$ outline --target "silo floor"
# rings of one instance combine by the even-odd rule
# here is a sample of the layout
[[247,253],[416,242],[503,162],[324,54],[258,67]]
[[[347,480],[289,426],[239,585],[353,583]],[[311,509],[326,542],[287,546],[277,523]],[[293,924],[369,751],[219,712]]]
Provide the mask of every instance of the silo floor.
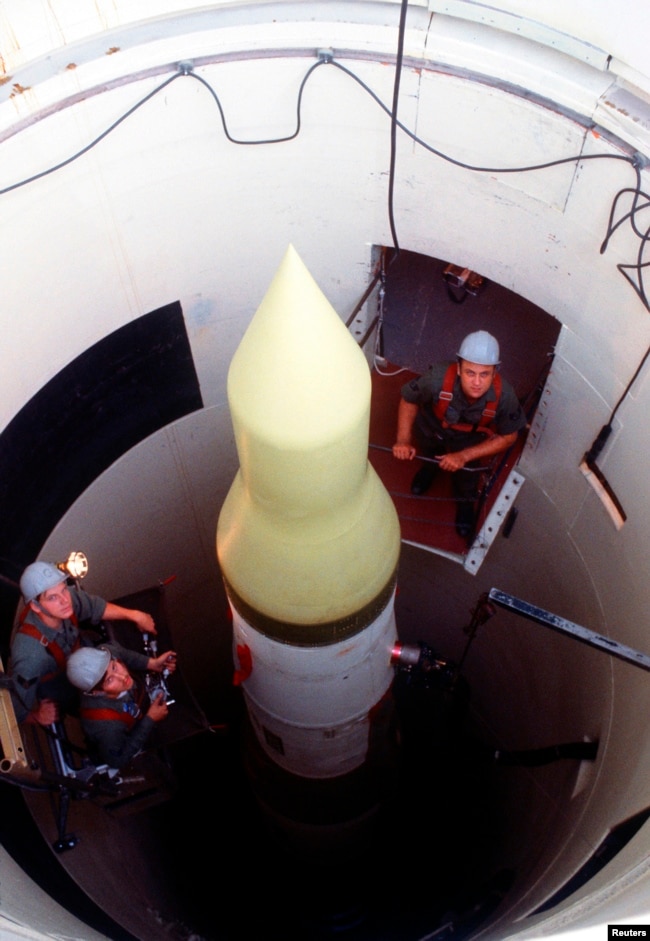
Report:
[[300,826],[293,827],[290,842],[284,842],[278,828],[255,798],[242,758],[243,712],[237,709],[227,732],[204,731],[166,748],[163,763],[170,762],[175,786],[162,773],[160,799],[112,806],[112,801],[71,800],[66,830],[77,838],[76,846],[57,855],[51,848],[58,834],[52,794],[27,792],[25,799],[52,856],[52,865],[60,865],[97,907],[115,921],[107,935],[117,941],[161,941],[324,941],[335,937],[353,941],[376,941],[380,938],[411,941],[453,920],[455,928],[444,937],[467,938],[500,902],[510,883],[510,873],[490,870],[489,856],[501,823],[494,799],[491,768],[480,748],[467,739],[457,739],[452,750],[420,747],[408,757],[403,751],[381,807],[356,842],[342,834],[343,850],[337,853],[336,834],[328,833],[329,851],[321,855],[313,851],[313,830],[306,835],[304,853],[300,847]]

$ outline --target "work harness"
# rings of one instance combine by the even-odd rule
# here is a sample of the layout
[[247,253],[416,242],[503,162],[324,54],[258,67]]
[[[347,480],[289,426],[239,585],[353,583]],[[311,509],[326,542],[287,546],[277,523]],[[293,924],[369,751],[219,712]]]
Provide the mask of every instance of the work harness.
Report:
[[[18,632],[36,639],[54,660],[56,665],[55,669],[39,677],[38,684],[46,683],[64,673],[66,669],[67,656],[55,640],[48,639],[38,627],[26,621],[30,609],[26,606],[21,613],[19,623]],[[70,651],[71,654],[81,646],[81,641],[78,635]],[[78,628],[78,617],[74,614],[69,618],[75,628]]]
[[477,431],[491,437],[495,432],[490,426],[496,416],[502,389],[502,381],[499,373],[494,374],[492,383],[495,393],[495,400],[487,403],[477,423],[450,423],[445,420],[447,410],[453,398],[453,390],[457,375],[457,363],[451,363],[446,371],[439,394],[438,399],[432,407],[435,416],[444,428],[467,433]]
[[123,701],[115,700],[115,706],[110,707],[104,706],[95,707],[82,705],[80,709],[80,719],[90,721],[120,721],[130,730],[142,715],[142,708],[145,692],[142,687],[136,686],[137,694],[134,700]]

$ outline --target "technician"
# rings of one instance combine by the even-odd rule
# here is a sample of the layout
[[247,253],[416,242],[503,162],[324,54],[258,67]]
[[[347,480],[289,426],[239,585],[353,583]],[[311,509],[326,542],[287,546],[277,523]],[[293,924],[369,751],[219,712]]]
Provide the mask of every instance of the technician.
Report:
[[[82,691],[79,715],[90,756],[96,763],[119,769],[129,763],[145,746],[155,725],[168,715],[168,707],[162,690],[154,695],[153,701],[149,700],[144,683],[134,677],[120,657],[124,653],[107,644],[95,648],[87,647],[81,648],[72,653],[67,662],[66,670],[69,682]],[[170,650],[154,660],[147,660],[146,655],[130,651],[130,669],[142,671],[149,670],[174,672],[176,668],[176,654]]]
[[424,494],[431,485],[438,468],[453,474],[453,491],[457,501],[456,529],[463,538],[473,538],[476,524],[475,502],[478,495],[479,473],[465,469],[474,467],[511,447],[526,424],[526,418],[512,386],[499,374],[499,343],[489,332],[481,330],[466,335],[458,351],[456,362],[435,364],[423,375],[402,386],[398,414],[396,441],[391,451],[398,460],[411,460],[417,455],[440,459],[435,463],[428,461],[416,472],[411,484],[411,492],[417,495]]
[[71,653],[80,646],[96,643],[100,638],[80,629],[80,623],[87,622],[96,626],[103,620],[129,620],[142,632],[156,634],[156,628],[152,616],[144,611],[125,608],[69,586],[65,576],[55,565],[45,561],[36,561],[26,567],[21,577],[20,585],[25,605],[12,635],[9,672],[13,680],[12,696],[18,722],[29,721],[47,725],[57,720],[60,710],[72,709],[78,701],[78,693],[71,686],[66,676],[66,662]]

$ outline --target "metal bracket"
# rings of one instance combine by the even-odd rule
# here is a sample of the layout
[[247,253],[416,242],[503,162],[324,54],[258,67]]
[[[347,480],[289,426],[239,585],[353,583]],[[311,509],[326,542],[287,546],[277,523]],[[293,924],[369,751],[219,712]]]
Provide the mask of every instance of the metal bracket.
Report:
[[[9,688],[0,687],[0,774],[12,775],[23,778],[26,783],[38,776],[28,763],[25,747],[15,713],[14,707]],[[0,660],[0,673],[4,674],[2,660]]]
[[586,628],[499,590],[493,587],[488,594],[489,599],[496,604],[561,633],[568,635],[586,644],[632,664],[646,670],[650,670],[650,656],[642,653],[596,633]]
[[520,471],[513,469],[508,476],[486,519],[476,537],[465,558],[464,567],[469,573],[476,574],[485,558],[492,543],[497,535],[514,503],[515,499],[525,480]]

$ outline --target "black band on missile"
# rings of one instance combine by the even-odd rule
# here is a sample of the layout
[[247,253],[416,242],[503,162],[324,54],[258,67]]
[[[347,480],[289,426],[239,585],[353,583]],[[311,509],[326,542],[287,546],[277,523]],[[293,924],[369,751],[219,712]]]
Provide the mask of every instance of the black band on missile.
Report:
[[241,598],[225,577],[224,582],[229,601],[246,623],[265,636],[279,642],[296,646],[315,647],[324,646],[343,641],[359,633],[375,621],[387,605],[392,597],[396,584],[397,572],[395,571],[384,588],[366,605],[354,613],[333,621],[320,623],[294,623],[278,620],[261,613]]

